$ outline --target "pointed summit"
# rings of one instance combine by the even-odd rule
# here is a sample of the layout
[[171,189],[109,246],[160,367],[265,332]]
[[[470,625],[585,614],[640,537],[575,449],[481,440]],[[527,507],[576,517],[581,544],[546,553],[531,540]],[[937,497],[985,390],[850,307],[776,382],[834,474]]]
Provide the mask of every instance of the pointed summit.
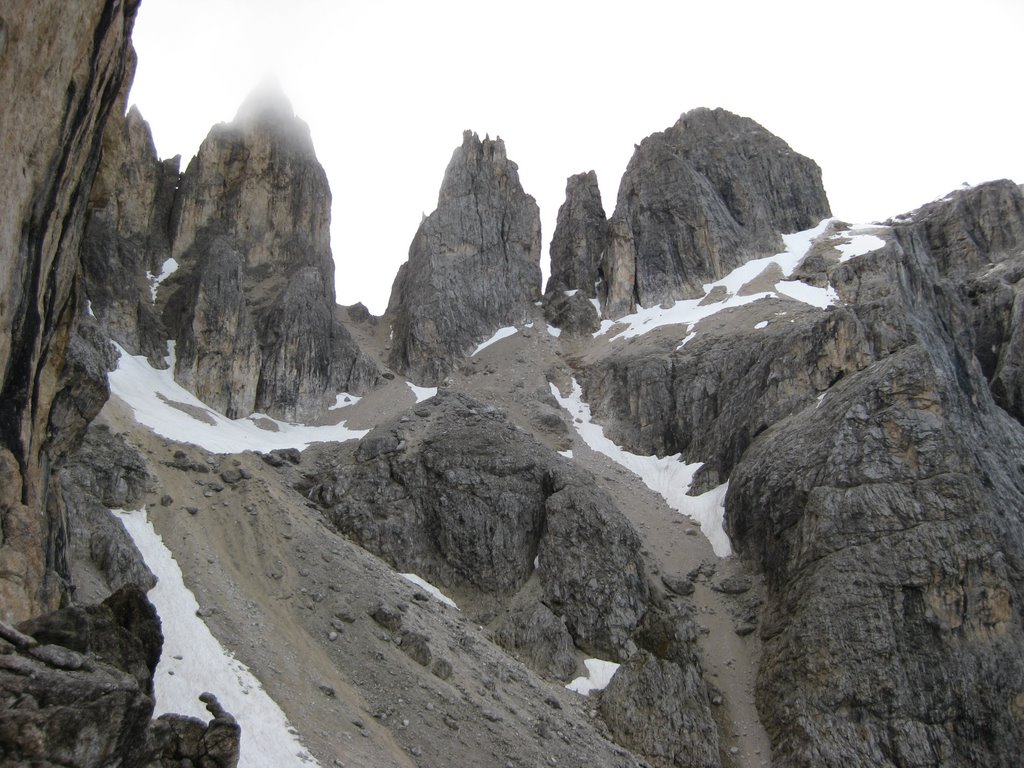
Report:
[[286,124],[296,119],[293,107],[277,77],[273,75],[267,75],[249,94],[244,100],[236,114],[234,122],[241,124],[251,124],[263,121],[269,121]]

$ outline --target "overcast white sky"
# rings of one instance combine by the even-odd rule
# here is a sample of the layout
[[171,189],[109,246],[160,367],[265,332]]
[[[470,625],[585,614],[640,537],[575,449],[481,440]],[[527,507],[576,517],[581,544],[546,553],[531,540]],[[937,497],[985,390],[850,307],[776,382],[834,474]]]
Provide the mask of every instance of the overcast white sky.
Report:
[[213,124],[232,119],[244,96],[269,74],[276,75],[300,117],[308,123],[334,195],[332,237],[339,303],[362,301],[376,314],[384,311],[395,272],[403,261],[422,214],[433,210],[445,167],[465,128],[503,137],[525,188],[542,208],[545,275],[548,246],[568,175],[592,169],[597,171],[607,214],[612,213],[619,180],[636,142],[672,124],[682,112],[698,106],[723,107],[752,118],[819,163],[835,214],[854,221],[883,219],[943,195],[958,185],[1008,177],[1024,184],[1023,109],[1020,87],[1024,0],[864,0],[857,2],[734,0],[618,3],[520,0],[516,2],[288,0],[143,0],[133,36],[140,60],[130,99],[150,122],[160,156],[183,155],[183,169]]

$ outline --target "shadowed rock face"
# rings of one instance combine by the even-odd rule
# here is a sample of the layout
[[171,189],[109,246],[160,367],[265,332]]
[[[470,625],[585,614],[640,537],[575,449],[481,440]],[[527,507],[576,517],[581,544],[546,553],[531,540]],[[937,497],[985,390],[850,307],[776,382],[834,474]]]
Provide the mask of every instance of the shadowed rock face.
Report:
[[683,115],[673,127],[645,139],[638,147],[620,183],[615,212],[609,225],[609,247],[602,266],[607,317],[620,316],[639,304],[645,306],[700,295],[701,285],[719,278],[748,260],[779,252],[782,248],[780,234],[809,228],[831,214],[817,165],[751,120],[720,110],[697,109]]
[[567,180],[565,201],[559,209],[550,249],[551,273],[546,288],[546,293],[580,290],[586,298],[598,297],[598,284],[601,279],[601,266],[607,246],[607,219],[602,205],[596,174],[592,171],[582,174],[574,175]]
[[[46,1],[5,4],[2,15],[7,44],[0,55],[0,89],[5,101],[0,116],[0,145],[7,160],[0,170],[0,370],[0,619],[17,620],[57,606],[63,593],[67,570],[65,558],[66,520],[57,494],[52,491],[53,471],[106,398],[106,378],[63,378],[80,297],[76,282],[79,271],[79,253],[89,193],[100,156],[102,130],[134,68],[129,38],[137,3],[84,2],[72,4]],[[62,392],[64,396],[58,417],[60,441],[49,441],[51,415]],[[84,364],[78,373],[94,370]]]
[[387,312],[394,331],[390,364],[421,384],[437,384],[452,370],[454,363],[500,327],[526,322],[532,303],[540,298],[540,218],[535,200],[521,189],[516,164],[508,160],[502,139],[480,139],[468,130],[447,168],[435,211],[423,220],[410,247],[409,258],[396,277]]

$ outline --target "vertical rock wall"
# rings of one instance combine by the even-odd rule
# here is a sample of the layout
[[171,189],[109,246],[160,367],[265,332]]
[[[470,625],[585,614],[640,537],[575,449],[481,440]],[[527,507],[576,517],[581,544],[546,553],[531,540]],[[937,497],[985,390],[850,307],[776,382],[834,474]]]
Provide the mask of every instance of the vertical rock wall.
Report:
[[[52,407],[62,389],[83,384],[62,379],[79,303],[76,283],[85,213],[100,154],[102,129],[133,69],[134,59],[128,41],[138,2],[87,0],[70,4],[53,0],[14,0],[0,8],[3,38],[0,48],[0,90],[5,102],[0,114],[0,144],[7,161],[0,166],[0,324],[0,618],[14,620],[37,614],[60,603],[66,575],[65,526],[58,501],[49,491],[64,450],[85,427],[85,423],[67,423],[60,441],[54,441],[50,426]],[[85,422],[101,406],[104,397],[82,398]]]

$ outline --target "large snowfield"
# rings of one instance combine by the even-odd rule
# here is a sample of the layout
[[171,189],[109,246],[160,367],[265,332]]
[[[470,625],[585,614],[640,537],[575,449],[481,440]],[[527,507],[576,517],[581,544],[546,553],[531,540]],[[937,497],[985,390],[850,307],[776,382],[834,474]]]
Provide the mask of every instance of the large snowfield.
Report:
[[108,377],[111,391],[131,408],[137,421],[163,437],[179,442],[193,444],[213,453],[237,453],[249,450],[261,452],[289,448],[303,449],[313,442],[343,441],[361,438],[369,432],[348,429],[343,422],[327,426],[310,426],[287,423],[259,414],[240,419],[229,419],[209,407],[173,379],[174,362],[172,341],[167,370],[159,370],[152,367],[144,356],[132,356],[115,343],[120,356],[117,367]]

